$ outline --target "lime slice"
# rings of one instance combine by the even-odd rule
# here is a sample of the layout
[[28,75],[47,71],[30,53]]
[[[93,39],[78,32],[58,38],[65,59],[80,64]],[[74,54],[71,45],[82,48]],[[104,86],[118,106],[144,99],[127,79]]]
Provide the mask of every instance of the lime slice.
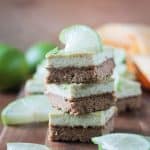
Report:
[[39,144],[27,143],[8,143],[7,146],[7,150],[51,150],[49,148],[44,145]]
[[74,25],[69,27],[62,30],[62,31],[59,36],[60,41],[64,44],[65,44],[65,50],[70,51],[98,51],[102,50],[102,44],[99,36],[97,32],[94,31],[94,30],[87,26],[83,25]]
[[44,122],[48,121],[48,114],[51,106],[49,101],[47,97],[43,95],[31,95],[33,96],[29,96],[22,98],[21,98],[11,103],[3,110],[1,115],[3,124],[8,125],[23,124],[35,122]]
[[[96,137],[92,138],[93,143],[100,145],[101,145],[102,148],[100,149],[108,150],[148,150],[150,149],[150,145],[149,143],[143,136],[135,134],[123,133],[115,133],[111,134],[105,135],[98,137]],[[98,147],[100,148],[100,146]]]

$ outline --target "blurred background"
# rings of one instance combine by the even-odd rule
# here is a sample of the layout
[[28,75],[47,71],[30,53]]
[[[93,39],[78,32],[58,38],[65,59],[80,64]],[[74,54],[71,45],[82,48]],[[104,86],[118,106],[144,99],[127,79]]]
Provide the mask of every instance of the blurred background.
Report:
[[[0,0],[0,91],[5,91],[5,90],[20,86],[22,82],[31,77],[32,73],[34,73],[38,64],[43,60],[46,53],[60,44],[58,39],[58,35],[61,30],[66,27],[73,24],[86,24],[96,29],[100,34],[104,43],[115,47],[124,48],[129,55],[142,54],[150,54],[149,50],[150,46],[149,42],[150,38],[150,31],[149,27],[150,21],[149,16],[150,10],[149,12],[150,0],[81,0],[45,0]],[[146,72],[140,69],[140,79],[142,83],[146,88],[150,89],[150,81],[149,77],[144,77],[150,75],[150,71],[145,73]],[[127,55],[127,62],[130,69],[128,70],[135,74],[135,68]],[[112,26],[112,25],[102,28],[102,24],[108,24],[110,23],[122,23],[121,26]],[[139,27],[135,26],[126,26],[126,24],[143,24]],[[150,62],[143,62],[145,56],[140,63],[140,67],[144,64],[150,64]],[[139,60],[138,62],[138,68],[139,66]]]
[[15,46],[24,50],[34,43],[40,40],[45,40],[52,41],[57,43],[58,41],[57,36],[61,29],[68,25],[80,23],[81,24],[87,24],[93,27],[97,27],[104,23],[115,22],[135,23],[150,24],[149,12],[150,0],[0,0],[0,42],[3,42],[12,44]]

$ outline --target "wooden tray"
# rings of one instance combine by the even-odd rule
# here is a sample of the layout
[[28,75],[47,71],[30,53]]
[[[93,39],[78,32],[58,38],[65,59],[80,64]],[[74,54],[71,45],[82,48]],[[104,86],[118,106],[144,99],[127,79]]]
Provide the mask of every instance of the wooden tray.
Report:
[[[5,150],[6,148],[6,143],[11,142],[29,142],[45,144],[45,143],[54,150],[96,150],[98,146],[91,144],[84,143],[86,144],[78,143],[71,143],[57,142],[53,142],[47,143],[46,137],[47,133],[47,127],[48,127],[47,123],[43,123],[45,124],[33,124],[22,126],[16,126],[6,127],[0,126],[0,150]],[[139,111],[125,113],[118,116],[115,121],[115,131],[113,132],[131,132],[138,133],[146,135],[150,135],[150,93],[146,92],[145,91],[142,97],[142,105],[141,110],[137,110]],[[4,105],[4,101],[2,99],[0,102],[0,106]],[[0,98],[2,97],[0,94]]]

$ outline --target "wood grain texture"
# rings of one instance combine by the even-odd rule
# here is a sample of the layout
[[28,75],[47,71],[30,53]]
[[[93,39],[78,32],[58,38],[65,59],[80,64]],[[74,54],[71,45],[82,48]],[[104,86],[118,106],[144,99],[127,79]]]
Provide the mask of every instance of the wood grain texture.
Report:
[[[33,124],[21,126],[3,127],[0,134],[0,150],[5,150],[6,148],[6,143],[11,142],[30,142],[37,143],[46,144],[54,150],[96,150],[97,148],[95,145],[91,144],[72,143],[56,142],[52,142],[48,143],[47,140],[47,127],[48,127],[47,123],[43,124]],[[114,132],[126,132],[137,133],[150,136],[150,118],[149,120],[150,114],[150,95],[148,92],[144,92],[142,98],[142,105],[141,109],[134,112],[129,112],[120,114],[116,119],[115,122],[115,128]]]
[[20,126],[8,127],[4,127],[0,135],[0,150],[5,150],[6,148],[6,144],[9,142],[27,142],[36,143],[40,143],[44,144],[45,142],[45,136],[47,132],[47,124],[35,124],[31,125],[22,126],[18,127]]
[[[47,40],[48,41],[54,41],[59,44],[57,36],[60,30],[66,26],[73,24],[81,23],[90,25],[93,27],[97,27],[103,23],[114,22],[120,22],[150,24],[149,14],[149,10],[150,0],[83,0],[78,0],[74,1],[68,0],[6,0],[0,0],[0,42],[10,43],[24,50],[28,47],[35,42]],[[150,135],[150,93],[144,91],[143,98],[143,102],[141,110],[133,113],[125,113],[116,118],[115,131],[142,133],[146,135]],[[44,144],[46,139],[47,124],[36,124],[32,125],[11,127],[3,127],[0,124],[0,150],[6,150],[6,143],[14,141],[17,142],[27,142],[40,143]],[[94,145],[90,144],[67,143],[52,142],[48,144],[55,150],[95,150],[98,148]],[[0,94],[0,109],[1,109],[18,95],[13,93],[11,94]]]

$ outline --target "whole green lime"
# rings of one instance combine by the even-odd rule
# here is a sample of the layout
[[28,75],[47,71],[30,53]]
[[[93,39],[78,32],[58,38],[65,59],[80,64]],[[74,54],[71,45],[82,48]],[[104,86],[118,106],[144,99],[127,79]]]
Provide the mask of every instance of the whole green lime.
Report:
[[16,48],[13,48],[13,47],[6,44],[0,44],[0,91],[2,91],[17,87],[27,78],[28,72],[28,66],[24,55],[23,52],[22,52]]
[[37,43],[28,49],[26,53],[26,59],[28,63],[30,70],[30,71],[32,74],[35,70],[37,65],[42,62],[42,61],[45,57],[46,53],[55,48],[56,46],[56,45],[51,43],[45,42],[39,42],[41,43]]

